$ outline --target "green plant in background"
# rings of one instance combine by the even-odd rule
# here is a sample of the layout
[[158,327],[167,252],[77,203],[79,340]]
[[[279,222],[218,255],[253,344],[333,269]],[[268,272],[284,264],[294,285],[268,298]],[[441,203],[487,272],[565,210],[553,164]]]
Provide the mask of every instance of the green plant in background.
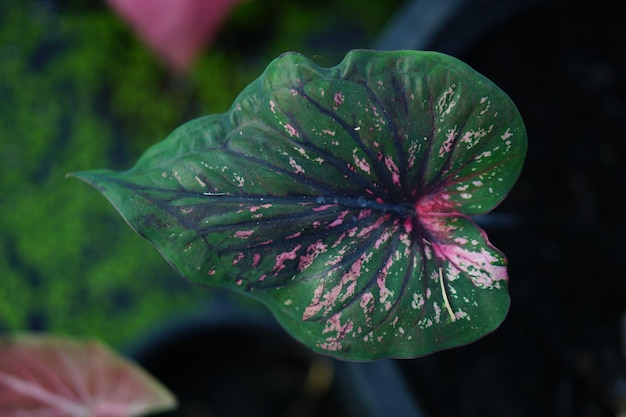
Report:
[[[211,300],[211,295],[172,279],[166,264],[156,253],[145,253],[143,242],[113,219],[112,210],[86,189],[78,190],[64,179],[66,172],[98,166],[127,167],[145,148],[183,122],[203,114],[224,111],[238,92],[280,51],[294,49],[317,55],[323,60],[336,60],[347,39],[358,44],[368,44],[398,5],[399,0],[359,8],[359,0],[323,1],[312,3],[286,1],[244,2],[234,12],[211,49],[200,56],[191,72],[184,77],[170,75],[131,34],[126,26],[101,2],[63,0],[40,2],[0,1],[0,220],[0,332],[30,329],[99,337],[116,346],[127,343],[172,315]],[[338,28],[347,28],[358,37],[332,36]]]
[[[52,12],[24,2],[16,2],[0,7],[0,171],[0,331],[31,329],[102,337],[114,345],[128,342],[174,313],[186,310],[211,298],[169,278],[165,262],[155,254],[144,254],[143,242],[111,221],[111,212],[86,190],[77,192],[65,179],[66,172],[96,165],[124,166],[149,144],[149,138],[161,136],[196,112],[221,107],[247,79],[245,71],[231,72],[232,61],[221,52],[202,59],[198,68],[206,70],[196,78],[178,79],[169,77],[140,45],[132,41],[125,29],[110,13],[98,10],[60,17]],[[209,85],[209,79],[230,74],[230,81],[201,89],[198,84]]]
[[506,196],[520,173],[526,151],[526,134],[520,115],[511,100],[490,81],[456,59],[439,53],[410,51],[378,52],[361,50],[350,52],[338,66],[323,69],[299,54],[285,54],[273,61],[261,76],[241,93],[227,113],[201,118],[183,125],[164,141],[148,150],[131,170],[118,173],[104,169],[73,174],[99,189],[138,233],[148,239],[183,276],[198,283],[229,288],[262,301],[293,336],[316,351],[342,358],[363,360],[387,357],[413,357],[472,342],[498,327],[508,311],[506,260],[468,216],[488,213]]

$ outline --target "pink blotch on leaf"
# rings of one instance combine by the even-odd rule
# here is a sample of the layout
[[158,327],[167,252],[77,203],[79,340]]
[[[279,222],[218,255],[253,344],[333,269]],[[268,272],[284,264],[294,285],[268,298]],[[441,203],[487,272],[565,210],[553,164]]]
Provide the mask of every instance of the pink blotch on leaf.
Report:
[[285,261],[292,260],[296,259],[297,255],[297,251],[300,250],[301,246],[300,244],[296,245],[291,251],[286,251],[279,254],[275,256],[275,264],[272,271],[276,273],[286,268]]
[[387,214],[386,214],[379,216],[374,223],[368,226],[363,228],[358,234],[357,236],[360,238],[368,235],[374,230],[378,229],[380,226],[391,218],[391,215]]
[[437,256],[448,261],[454,269],[462,273],[469,278],[476,287],[486,289],[492,288],[497,281],[504,281],[508,280],[508,275],[506,266],[494,264],[500,260],[483,247],[479,252],[470,251],[457,245],[437,244],[433,244],[433,248]]
[[323,205],[317,206],[312,208],[312,211],[317,212],[323,211],[328,209],[331,208],[336,207],[336,205],[334,204],[325,204]]
[[392,182],[396,185],[400,185],[400,175],[398,167],[390,156],[386,156],[384,161],[387,168],[390,172],[392,175]]
[[316,314],[322,309],[323,305],[320,301],[324,291],[325,286],[324,282],[321,282],[314,291],[313,297],[311,303],[305,310],[303,314],[302,320],[308,320]]
[[297,130],[290,124],[285,124],[284,127],[288,134],[292,137],[299,137],[299,134]]
[[254,230],[239,230],[241,231],[237,231],[234,236],[236,238],[242,239],[246,239],[251,236],[254,232]]
[[305,171],[296,161],[296,160],[291,157],[289,159],[289,163],[292,168],[294,169],[294,173],[297,174],[301,174],[305,173]]
[[250,206],[248,209],[249,211],[253,213],[263,208],[271,208],[272,206],[272,204],[262,204],[264,205],[256,206]]
[[326,323],[326,326],[322,332],[324,334],[335,332],[335,336],[330,336],[325,339],[326,340],[318,345],[321,349],[329,351],[339,351],[343,348],[341,342],[347,333],[351,332],[354,326],[352,321],[346,320],[345,324],[341,324],[341,312],[334,314]]
[[340,282],[329,290],[325,291],[326,287],[325,282],[322,281],[315,290],[310,304],[305,310],[303,316],[303,320],[307,320],[317,314],[323,309],[326,314],[331,311],[345,285],[349,286],[342,300],[343,301],[354,293],[355,283],[359,276],[366,257],[365,253],[352,264],[350,268],[342,277]]
[[371,313],[374,309],[375,305],[374,301],[374,297],[372,293],[371,292],[367,292],[362,295],[360,302],[360,306],[363,310],[364,314],[367,315]]
[[390,290],[386,287],[386,281],[389,271],[393,264],[393,259],[389,256],[385,265],[382,269],[377,276],[377,284],[380,290],[379,295],[379,301],[385,304],[385,309],[389,311],[391,304],[387,302],[387,298],[392,294]]
[[336,109],[343,103],[345,99],[342,93],[341,92],[337,92],[334,96],[334,108]]
[[338,226],[342,224],[349,211],[346,210],[346,211],[341,212],[339,216],[332,222],[327,226],[330,228],[332,228]]
[[438,153],[440,157],[444,156],[444,155],[452,150],[452,147],[455,140],[456,136],[457,133],[455,129],[453,129],[448,132],[446,139],[441,146]]
[[370,165],[367,162],[365,158],[360,159],[357,154],[356,148],[353,152],[353,158],[356,165],[359,168],[366,173],[369,174],[371,173]]
[[245,256],[244,253],[241,252],[233,259],[232,264],[233,266],[240,262]]
[[302,271],[311,265],[314,259],[322,253],[324,253],[327,249],[327,245],[322,242],[322,240],[318,240],[307,247],[306,254],[300,257],[298,267],[299,270]]

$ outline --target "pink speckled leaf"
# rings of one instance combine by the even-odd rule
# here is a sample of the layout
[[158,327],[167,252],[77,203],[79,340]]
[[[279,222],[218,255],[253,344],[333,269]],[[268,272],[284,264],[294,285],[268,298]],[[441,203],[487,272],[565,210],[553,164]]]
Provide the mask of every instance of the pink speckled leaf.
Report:
[[228,113],[201,118],[183,125],[166,140],[147,151],[132,170],[120,173],[103,170],[74,174],[101,190],[136,231],[150,240],[182,275],[201,284],[231,288],[263,301],[292,335],[317,351],[343,358],[363,360],[385,357],[413,357],[474,341],[499,326],[508,309],[506,260],[468,216],[489,212],[504,198],[520,173],[526,150],[526,136],[522,120],[510,99],[495,85],[458,60],[442,54],[416,51],[382,52],[352,50],[337,67],[321,68],[299,54],[285,54],[271,63],[262,76],[242,92]]
[[0,417],[126,417],[139,416],[175,408],[176,400],[164,387],[136,365],[121,357],[100,343],[93,341],[82,341],[42,335],[21,335],[0,338]]
[[216,34],[229,12],[240,0],[107,0],[111,7],[117,11],[133,28],[137,33],[163,60],[168,66],[177,71],[185,71],[189,69],[198,53],[207,45]]

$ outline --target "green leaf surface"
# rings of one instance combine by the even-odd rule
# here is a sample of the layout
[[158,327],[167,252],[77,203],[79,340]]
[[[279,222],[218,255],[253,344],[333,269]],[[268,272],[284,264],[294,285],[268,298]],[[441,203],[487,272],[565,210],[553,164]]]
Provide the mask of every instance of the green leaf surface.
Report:
[[103,170],[73,174],[99,189],[137,232],[147,238],[183,276],[202,285],[227,287],[263,301],[292,336],[319,352],[346,359],[367,360],[388,357],[414,357],[471,342],[494,330],[503,320],[509,307],[506,260],[468,216],[488,213],[505,197],[519,175],[526,151],[526,134],[521,117],[509,97],[487,79],[456,59],[439,53],[410,51],[382,52],[359,50],[350,52],[338,66],[323,69],[297,53],[284,54],[269,64],[264,73],[241,93],[227,113],[200,118],[183,125],[162,142],[149,149],[131,170],[122,173]]

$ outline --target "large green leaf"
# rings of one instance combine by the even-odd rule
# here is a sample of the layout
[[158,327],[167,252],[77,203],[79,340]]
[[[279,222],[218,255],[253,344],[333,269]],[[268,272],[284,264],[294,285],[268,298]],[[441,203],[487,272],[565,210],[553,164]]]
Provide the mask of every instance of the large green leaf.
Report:
[[511,100],[494,84],[457,59],[438,53],[410,51],[386,52],[351,51],[338,66],[323,69],[297,53],[284,54],[272,62],[263,74],[242,92],[227,113],[204,117],[187,123],[145,153],[131,170],[120,173],[102,170],[74,174],[100,190],[138,233],[149,239],[184,277],[201,284],[231,288],[263,301],[292,336],[320,352],[347,359],[364,360],[385,357],[413,357],[474,341],[499,326],[509,307],[506,260],[468,216],[486,213],[495,207],[510,190],[520,172],[526,150],[526,134],[520,115]]

